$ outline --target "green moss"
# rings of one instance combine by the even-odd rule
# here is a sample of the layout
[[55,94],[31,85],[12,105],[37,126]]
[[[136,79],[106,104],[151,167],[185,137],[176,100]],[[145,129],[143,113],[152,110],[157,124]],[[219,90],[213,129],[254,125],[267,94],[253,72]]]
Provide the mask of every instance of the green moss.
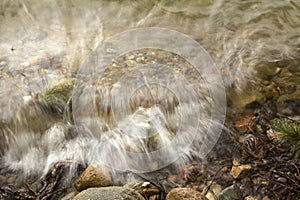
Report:
[[57,84],[48,90],[42,95],[41,100],[50,108],[54,111],[61,113],[63,113],[64,109],[71,99],[74,86],[76,79],[74,78],[69,78],[61,81]]
[[286,139],[292,142],[291,152],[293,153],[299,150],[300,148],[300,123],[289,121],[285,119],[275,119],[271,121],[273,126],[276,130],[284,133],[282,137],[284,139]]

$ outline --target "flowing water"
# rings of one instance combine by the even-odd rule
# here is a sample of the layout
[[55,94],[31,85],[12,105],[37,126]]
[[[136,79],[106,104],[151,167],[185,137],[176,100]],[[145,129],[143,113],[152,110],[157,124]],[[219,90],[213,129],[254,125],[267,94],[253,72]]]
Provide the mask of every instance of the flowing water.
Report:
[[[184,154],[185,158],[183,162],[205,149],[209,152],[210,148],[205,146],[213,145],[219,134],[209,130],[211,126],[220,127],[223,120],[213,119],[214,113],[210,111],[218,103],[208,97],[211,91],[207,91],[209,75],[201,78],[201,72],[196,76],[197,86],[190,80],[185,79],[191,75],[182,76],[181,66],[172,68],[165,67],[166,61],[153,66],[146,62],[136,70],[128,69],[129,74],[124,71],[121,75],[117,75],[124,65],[116,70],[109,70],[102,81],[93,86],[92,80],[96,79],[95,75],[86,78],[94,69],[87,60],[92,52],[97,52],[100,45],[109,38],[121,32],[137,28],[158,27],[177,31],[198,42],[207,51],[202,55],[210,55],[213,60],[205,59],[204,65],[212,66],[212,60],[221,73],[226,91],[238,91],[242,94],[248,84],[247,93],[257,86],[261,74],[257,73],[264,63],[275,63],[287,60],[297,60],[300,56],[300,2],[296,0],[268,1],[187,0],[181,1],[162,0],[150,1],[110,1],[106,0],[66,1],[21,1],[2,0],[0,4],[0,101],[1,139],[3,162],[11,168],[23,171],[26,175],[44,173],[57,161],[70,160],[88,163],[101,162],[118,170],[144,172],[158,169],[178,159],[178,154]],[[74,109],[77,115],[75,119],[77,127],[73,127],[68,120],[60,120],[46,115],[31,101],[66,77],[75,77],[79,74],[79,79],[92,84],[91,90],[87,87],[82,88],[79,81],[77,87]],[[150,54],[138,52],[133,56],[127,55],[128,60],[138,61],[138,57],[143,58],[159,56],[159,53],[149,50]],[[134,81],[128,84],[131,75],[144,84],[141,89]],[[105,84],[111,82],[107,89],[112,91],[112,97],[106,97]],[[181,59],[174,51],[167,56]],[[191,85],[199,93],[193,94],[189,93]],[[171,144],[179,149],[160,148]],[[153,103],[143,103],[141,98],[150,99]],[[175,137],[174,132],[182,133],[182,137]],[[124,98],[134,102],[128,106]],[[159,68],[153,77],[152,68]],[[182,147],[193,142],[197,145]],[[115,122],[111,121],[111,108]],[[143,40],[153,39],[145,35]],[[152,93],[157,96],[155,104]],[[170,60],[172,67],[177,62]],[[149,138],[155,142],[149,145]],[[91,93],[96,95],[89,99]],[[82,109],[75,107],[78,103]],[[132,92],[131,88],[139,88]],[[167,99],[164,105],[162,99]],[[166,74],[158,79],[162,73]],[[15,123],[9,125],[10,120]],[[136,42],[133,37],[132,44]]]

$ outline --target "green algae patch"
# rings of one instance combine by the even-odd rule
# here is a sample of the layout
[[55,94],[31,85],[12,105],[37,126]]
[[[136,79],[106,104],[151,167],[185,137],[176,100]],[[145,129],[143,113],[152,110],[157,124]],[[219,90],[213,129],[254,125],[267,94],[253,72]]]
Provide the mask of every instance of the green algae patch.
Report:
[[63,113],[66,106],[66,105],[70,104],[73,90],[75,84],[76,78],[68,78],[62,80],[44,93],[41,98],[42,103],[43,102],[50,108],[54,111],[61,113]]

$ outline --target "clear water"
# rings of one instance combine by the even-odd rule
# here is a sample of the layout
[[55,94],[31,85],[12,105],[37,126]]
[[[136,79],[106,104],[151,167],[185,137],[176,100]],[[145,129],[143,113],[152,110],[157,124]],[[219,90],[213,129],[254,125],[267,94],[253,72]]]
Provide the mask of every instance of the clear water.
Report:
[[[226,89],[243,90],[246,84],[253,84],[257,81],[256,70],[260,63],[300,58],[300,2],[296,0],[276,1],[247,1],[207,0],[197,1],[193,0],[175,1],[168,0],[156,1],[95,1],[91,0],[83,1],[49,1],[45,2],[19,1],[2,0],[0,4],[0,99],[1,119],[4,123],[11,118],[24,124],[38,123],[44,126],[53,124],[49,129],[38,132],[31,129],[16,128],[11,130],[2,130],[8,145],[5,155],[5,161],[11,168],[23,170],[27,175],[34,173],[43,173],[56,161],[68,159],[91,163],[98,161],[106,163],[114,157],[118,158],[113,165],[117,168],[124,167],[131,170],[156,169],[160,164],[156,162],[151,163],[152,158],[145,162],[145,158],[137,156],[136,161],[140,166],[131,166],[130,155],[123,153],[130,151],[147,153],[149,147],[143,138],[152,132],[158,133],[158,145],[168,145],[175,135],[166,128],[171,120],[174,124],[168,125],[176,127],[176,121],[181,117],[188,119],[200,107],[204,112],[200,121],[195,122],[191,121],[183,125],[183,132],[194,133],[195,124],[199,123],[199,130],[206,131],[209,120],[210,101],[201,104],[196,100],[189,104],[183,104],[171,115],[159,107],[155,106],[129,112],[118,119],[119,129],[111,125],[105,130],[107,134],[101,137],[80,127],[79,134],[68,134],[66,123],[57,123],[47,116],[37,119],[24,119],[24,115],[20,114],[26,100],[45,91],[63,78],[73,76],[86,59],[90,52],[94,51],[104,40],[118,33],[132,28],[159,27],[175,30],[185,34],[200,43],[210,55],[222,73]],[[133,134],[137,140],[133,140],[127,135],[120,133],[121,129]],[[175,158],[171,155],[179,153],[171,150],[162,159]],[[185,152],[188,156],[197,151],[198,146]],[[111,137],[111,144],[102,143]],[[203,138],[197,136],[196,140],[199,144]],[[180,140],[184,140],[191,135],[187,134]],[[38,113],[40,109],[32,109]]]

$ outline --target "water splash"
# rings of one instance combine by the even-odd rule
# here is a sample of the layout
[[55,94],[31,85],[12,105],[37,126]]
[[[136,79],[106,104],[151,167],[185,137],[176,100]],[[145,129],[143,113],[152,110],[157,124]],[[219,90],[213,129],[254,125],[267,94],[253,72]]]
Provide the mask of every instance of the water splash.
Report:
[[[32,113],[28,112],[27,103],[56,83],[58,79],[74,76],[88,54],[96,48],[104,39],[129,28],[157,26],[176,30],[185,33],[201,43],[213,58],[222,74],[228,88],[234,86],[242,91],[244,85],[255,78],[255,72],[261,62],[274,62],[299,57],[299,7],[298,1],[280,1],[269,3],[230,1],[221,0],[196,2],[191,0],[179,2],[164,0],[156,2],[98,1],[80,1],[64,2],[52,0],[45,3],[39,2],[2,0],[0,4],[0,72],[0,107],[2,111],[0,115],[1,132],[1,146],[5,146],[6,158],[6,164],[15,169],[21,169],[27,174],[45,172],[52,163],[66,159],[71,159],[87,162],[94,162],[95,160],[110,159],[110,153],[95,158],[94,151],[89,151],[89,147],[99,148],[99,142],[92,133],[84,127],[80,127],[76,132],[67,122],[59,123],[57,119],[50,117],[45,109],[36,103],[30,104]],[[163,108],[152,105],[137,111],[133,108],[126,109],[127,113],[121,116],[119,126],[127,132],[139,132],[133,135],[141,137],[145,136],[147,131],[159,133],[160,143],[168,143],[170,137],[169,130],[177,130],[176,121],[180,120],[176,114],[167,113]],[[122,137],[120,131],[104,124],[98,124],[108,136]],[[147,150],[141,138],[134,147],[136,152]],[[101,115],[105,116],[110,111],[109,106],[103,106]],[[177,106],[176,99],[170,99],[166,105]],[[184,104],[179,112],[183,113],[189,109],[190,105]],[[207,123],[219,124],[209,120],[202,120],[204,130]],[[118,146],[119,139],[114,139],[113,146]],[[11,120],[15,122],[9,126],[5,125]],[[205,109],[206,103],[197,105]],[[90,137],[77,137],[78,133]],[[137,102],[138,98],[131,98],[132,102]],[[123,146],[118,152],[128,149]],[[86,105],[85,109],[91,109],[91,105]],[[121,102],[122,98],[118,97],[116,102]],[[132,143],[128,137],[123,135],[125,139]],[[81,149],[81,153],[74,151],[74,149]],[[83,99],[82,105],[88,104]],[[90,123],[88,116],[85,123]],[[150,95],[144,91],[143,96]],[[33,116],[44,116],[38,119]],[[39,166],[35,163],[46,163]],[[167,124],[168,120],[175,124]],[[152,122],[148,126],[146,122]],[[125,158],[122,162],[127,163]],[[147,105],[146,100],[143,105]]]

